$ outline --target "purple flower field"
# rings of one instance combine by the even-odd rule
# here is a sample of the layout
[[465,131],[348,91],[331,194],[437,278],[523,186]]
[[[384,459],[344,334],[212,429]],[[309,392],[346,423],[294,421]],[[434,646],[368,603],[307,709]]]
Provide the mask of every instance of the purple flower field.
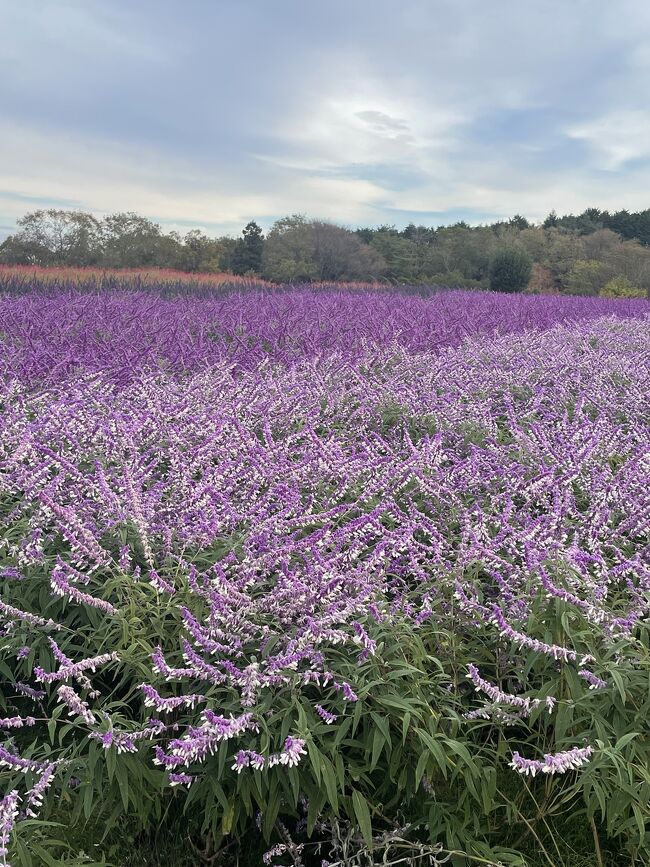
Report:
[[159,368],[176,373],[209,369],[218,361],[255,371],[266,360],[290,365],[306,358],[315,359],[338,354],[346,364],[399,346],[413,353],[436,352],[476,335],[492,336],[611,316],[618,318],[644,318],[648,308],[646,300],[617,300],[587,297],[528,296],[456,291],[439,293],[427,299],[384,292],[327,291],[288,287],[285,291],[239,291],[213,298],[161,297],[148,292],[83,293],[69,288],[58,291],[48,283],[42,292],[5,297],[0,305],[0,373],[4,379],[41,380],[65,379],[77,371],[112,370],[120,382]]
[[[5,850],[14,824],[56,802],[72,775],[82,779],[80,801],[95,785],[85,756],[110,755],[125,811],[134,808],[128,789],[140,784],[212,801],[221,831],[243,826],[258,810],[269,827],[305,797],[315,806],[305,819],[310,828],[340,801],[368,838],[364,818],[388,798],[371,774],[378,767],[428,817],[428,789],[459,783],[469,804],[489,762],[513,775],[539,775],[575,780],[606,763],[608,730],[588,722],[622,689],[618,678],[643,674],[639,633],[650,608],[650,321],[647,302],[449,292],[424,299],[385,293],[296,290],[277,293],[242,292],[212,300],[133,294],[51,292],[0,298],[0,469],[2,669],[6,741],[0,752],[6,795],[1,808]],[[502,731],[499,756],[489,753],[485,732]],[[440,812],[448,828],[458,795]],[[416,692],[427,681],[431,700]]]

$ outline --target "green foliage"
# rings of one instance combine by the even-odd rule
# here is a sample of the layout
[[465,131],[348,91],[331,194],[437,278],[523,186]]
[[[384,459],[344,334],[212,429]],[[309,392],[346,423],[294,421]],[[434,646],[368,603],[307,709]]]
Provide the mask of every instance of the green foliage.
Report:
[[491,290],[510,293],[521,292],[526,288],[531,277],[532,269],[532,262],[529,256],[524,250],[516,249],[504,249],[495,254],[490,263],[489,277]]
[[100,222],[90,214],[78,211],[68,211],[57,209],[46,209],[29,213],[17,221],[19,231],[7,239],[0,247],[1,261],[11,264],[23,264],[91,266],[99,261],[102,238],[102,227]]
[[[263,695],[255,709],[262,723],[261,743],[276,750],[289,730],[306,739],[308,753],[297,768],[232,774],[233,747],[226,743],[206,765],[206,774],[186,792],[167,788],[145,742],[135,754],[117,754],[88,739],[82,726],[50,708],[49,741],[52,754],[68,761],[57,791],[49,792],[42,821],[20,826],[16,864],[101,864],[124,850],[124,834],[143,841],[157,839],[161,828],[180,827],[197,851],[232,852],[244,846],[259,854],[277,837],[279,820],[310,850],[325,844],[318,822],[351,829],[350,847],[374,849],[395,825],[411,824],[404,846],[436,845],[467,856],[456,863],[571,866],[568,816],[595,830],[603,847],[643,863],[650,857],[650,834],[646,829],[650,791],[650,650],[650,626],[642,623],[633,637],[607,640],[569,604],[539,598],[527,626],[527,634],[597,655],[596,670],[612,681],[610,688],[594,691],[577,675],[576,666],[558,664],[550,657],[498,642],[490,623],[466,630],[452,617],[453,580],[437,580],[433,616],[418,630],[409,619],[363,624],[377,644],[377,653],[359,666],[345,651],[328,650],[328,668],[355,685],[360,701],[341,710],[336,724],[327,725],[315,714],[311,696],[290,686]],[[163,635],[170,657],[180,627],[178,611],[149,588],[119,574],[105,575],[105,594],[121,601],[121,616],[107,620],[90,609],[83,614],[48,596],[41,574],[33,573],[19,587],[21,604],[73,627],[56,636],[64,653],[76,658],[116,647],[122,661],[93,677],[116,724],[125,727],[148,716],[136,689],[148,671],[150,654]],[[559,699],[552,715],[541,709],[509,726],[492,719],[467,721],[463,715],[481,704],[465,678],[469,662],[478,664],[483,675],[507,691],[519,681],[528,697]],[[594,758],[582,770],[552,777],[522,778],[507,767],[513,749],[533,758],[586,743],[595,745]],[[6,652],[31,642],[30,657],[3,671],[4,678],[27,679],[34,665],[47,659],[47,639],[24,628],[5,638]],[[224,715],[238,710],[235,698],[215,687],[213,699]],[[382,424],[399,425],[401,408],[389,405],[381,412]],[[479,566],[469,575],[481,599],[484,577]],[[151,865],[133,851],[118,864]],[[559,584],[565,575],[561,563],[547,566]],[[5,582],[2,597],[10,601],[17,588]],[[260,832],[255,824],[258,811],[263,816]],[[583,846],[594,843],[591,829]]]
[[620,276],[612,279],[603,287],[600,293],[602,297],[625,298],[642,298],[647,296],[646,290],[635,287],[625,276]]
[[[0,245],[0,263],[52,266],[156,267],[195,272],[225,271],[242,275],[260,275],[275,282],[358,280],[427,287],[486,288],[491,285],[490,266],[506,251],[526,251],[535,267],[529,291],[562,291],[578,294],[597,294],[608,281],[623,276],[642,291],[650,288],[650,210],[631,215],[624,211],[613,214],[593,208],[580,215],[558,217],[553,211],[541,225],[533,225],[521,215],[489,225],[471,226],[464,222],[436,228],[411,224],[402,230],[390,225],[350,230],[334,224],[294,214],[277,220],[265,239],[257,222],[249,222],[238,239],[225,236],[212,239],[196,228],[182,237],[135,213],[117,213],[100,220],[84,212],[50,209],[31,212],[18,221],[18,230]],[[509,291],[522,291],[521,276],[512,285],[512,268],[496,279]]]
[[233,272],[240,275],[251,274],[255,275],[260,273],[264,243],[264,238],[261,228],[252,220],[245,227],[242,231],[242,238],[238,240],[232,254],[230,266]]
[[356,280],[374,280],[380,276],[384,268],[384,260],[376,250],[361,241],[353,232],[333,224],[317,220],[309,220],[300,214],[276,221],[268,234],[262,259],[262,273],[264,277],[277,282]]
[[570,294],[581,295],[597,295],[603,284],[603,267],[602,263],[594,260],[585,260],[579,259],[574,262],[572,266],[567,279],[566,288]]

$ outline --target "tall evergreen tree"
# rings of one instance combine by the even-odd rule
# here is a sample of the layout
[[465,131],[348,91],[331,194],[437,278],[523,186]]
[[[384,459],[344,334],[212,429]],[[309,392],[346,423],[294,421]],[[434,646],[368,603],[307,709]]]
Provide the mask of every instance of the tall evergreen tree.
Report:
[[250,221],[242,231],[242,238],[238,240],[237,245],[233,253],[232,264],[233,273],[241,275],[249,273],[259,274],[264,246],[264,238],[261,227],[254,221]]

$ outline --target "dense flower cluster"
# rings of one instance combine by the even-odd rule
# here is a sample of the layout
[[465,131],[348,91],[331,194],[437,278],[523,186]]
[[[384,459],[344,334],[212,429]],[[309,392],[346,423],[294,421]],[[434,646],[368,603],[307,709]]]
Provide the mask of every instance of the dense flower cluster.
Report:
[[[51,666],[22,668],[11,688],[21,702],[55,701],[107,749],[129,752],[147,748],[174,785],[191,785],[217,751],[227,747],[232,772],[293,768],[306,753],[306,732],[289,729],[273,744],[262,743],[259,705],[263,697],[287,688],[307,695],[315,724],[331,726],[358,700],[359,687],[335,665],[341,655],[362,665],[382,651],[376,632],[400,620],[423,632],[438,619],[453,616],[460,628],[483,629],[493,642],[535,652],[576,670],[593,689],[607,689],[607,681],[591,671],[593,655],[526,632],[532,601],[560,599],[607,638],[626,636],[649,610],[650,568],[637,541],[648,528],[648,414],[650,325],[644,303],[447,293],[426,300],[371,293],[297,292],[235,295],[219,300],[166,300],[130,294],[4,298],[0,303],[0,387],[5,412],[0,435],[0,490],[6,535],[0,542],[3,596],[0,621],[24,643],[37,635],[53,658]],[[144,713],[179,714],[192,721],[179,730],[153,717],[125,732],[102,714],[95,677],[120,668],[122,657],[105,646],[68,658],[48,635],[61,624],[19,606],[24,587],[43,587],[42,598],[73,608],[86,623],[121,621],[134,587],[178,615],[179,634],[161,634],[139,693]],[[0,746],[0,765],[39,775],[26,797],[31,816],[54,779],[55,766]],[[524,714],[555,700],[506,693],[471,664],[468,675],[477,691]],[[561,773],[590,759],[591,746],[534,761],[513,755],[512,766],[521,773]],[[2,829],[15,822],[13,792],[2,803]],[[11,713],[0,726],[22,728],[34,718]],[[238,711],[224,716],[215,695],[228,695]],[[466,713],[468,720],[496,715],[485,704]]]
[[[336,353],[346,360],[367,359],[400,346],[414,353],[434,353],[462,343],[466,338],[550,328],[557,324],[609,317],[644,317],[648,306],[644,300],[619,300],[573,296],[511,296],[463,291],[443,292],[426,299],[377,292],[321,291],[297,287],[288,292],[243,291],[216,298],[163,298],[143,292],[85,293],[53,290],[4,298],[0,304],[0,377],[32,382],[37,378],[51,382],[75,379],[79,374],[111,371],[117,384],[139,379],[143,371],[194,372],[211,370],[216,365],[256,372],[261,364],[277,361],[290,366],[304,358],[321,359]],[[66,513],[65,505],[54,503],[62,518]]]

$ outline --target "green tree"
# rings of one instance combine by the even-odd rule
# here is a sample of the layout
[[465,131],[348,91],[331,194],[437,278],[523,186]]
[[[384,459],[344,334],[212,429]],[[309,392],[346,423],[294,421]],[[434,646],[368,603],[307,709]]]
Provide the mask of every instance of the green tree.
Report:
[[262,274],[265,278],[278,282],[309,281],[317,279],[317,268],[313,254],[313,246],[308,223],[303,215],[292,215],[277,220],[268,232],[262,260]]
[[[585,258],[583,240],[574,232],[561,228],[550,228],[543,230],[544,234],[542,248],[537,252],[533,253],[529,250],[534,259],[550,269],[556,284],[560,289],[565,288],[571,268],[576,259]],[[525,243],[524,236],[528,233],[522,233],[521,241]]]
[[519,214],[515,214],[508,222],[508,225],[517,229],[522,230],[530,228],[530,224],[528,220],[523,216]]
[[388,229],[383,228],[373,233],[369,246],[382,256],[386,264],[384,271],[385,276],[391,283],[402,283],[413,282],[419,277],[418,258],[418,249],[415,243],[410,239],[405,237],[393,228]]
[[64,265],[88,266],[98,263],[102,255],[102,238],[101,225],[97,219],[90,214],[79,211],[69,211],[57,209],[41,209],[27,214],[17,221],[18,231],[7,239],[0,248],[0,261],[11,264]]
[[569,294],[580,295],[597,295],[604,282],[603,267],[601,262],[594,260],[590,260],[578,259],[573,263],[566,282],[566,290]]
[[238,240],[237,245],[233,252],[231,266],[234,273],[242,275],[247,274],[260,274],[264,245],[264,237],[261,229],[256,222],[250,221],[242,231],[242,238]]
[[527,252],[520,249],[513,248],[499,250],[492,258],[489,269],[490,290],[511,293],[521,292],[526,288],[531,277],[532,269],[532,262]]
[[182,240],[180,262],[178,267],[185,271],[194,272],[209,272],[232,271],[232,255],[238,243],[236,239],[229,237],[211,238],[198,229],[188,231]]
[[277,220],[267,235],[262,263],[262,273],[265,278],[278,282],[355,280],[373,280],[382,275],[385,267],[385,260],[376,250],[361,241],[355,233],[337,225],[318,220],[309,220],[301,215],[294,215]]
[[609,281],[602,289],[600,293],[601,297],[620,298],[641,298],[646,297],[646,290],[635,286],[624,276],[618,276]]
[[174,267],[169,258],[172,251],[164,242],[164,237],[160,226],[147,218],[132,212],[124,212],[107,216],[103,221],[104,245],[103,264],[109,267]]

